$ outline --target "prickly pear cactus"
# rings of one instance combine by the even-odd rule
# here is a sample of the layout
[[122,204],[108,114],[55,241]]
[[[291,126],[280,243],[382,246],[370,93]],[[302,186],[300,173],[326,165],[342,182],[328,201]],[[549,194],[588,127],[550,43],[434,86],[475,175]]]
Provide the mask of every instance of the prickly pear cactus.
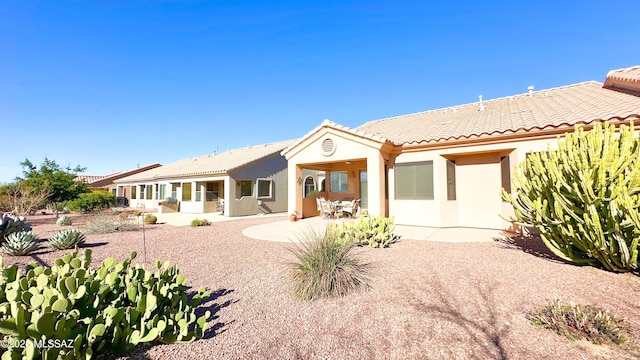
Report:
[[[29,265],[24,275],[20,274],[16,266],[4,267],[0,258],[3,276],[0,276],[0,333],[9,345],[1,359],[89,359],[96,353],[107,351],[125,352],[139,343],[157,341],[166,343],[181,342],[190,342],[202,337],[211,314],[208,310],[199,318],[195,313],[196,307],[211,295],[201,287],[191,298],[187,296],[186,280],[171,263],[156,262],[156,272],[149,271],[139,265],[131,265],[135,253],[119,264],[114,258],[106,258],[98,269],[91,269],[91,251],[86,249],[84,257],[77,256],[77,252],[63,256],[50,268],[35,264]],[[46,341],[57,346],[47,347],[32,346],[22,347],[11,346],[26,342]]]
[[639,268],[638,256],[640,233],[640,143],[634,134],[634,127],[621,126],[617,137],[614,125],[596,123],[591,131],[586,131],[578,125],[574,131],[558,141],[558,149],[535,153],[519,165],[515,172],[513,196],[503,190],[502,198],[514,206],[515,217],[509,220],[538,228],[545,244],[554,254],[569,262],[599,266],[614,272],[628,272]]
[[330,225],[327,229],[339,242],[347,244],[353,244],[361,246],[367,245],[374,248],[378,247],[382,248],[387,247],[392,243],[396,241],[399,237],[394,234],[395,227],[394,222],[394,217],[365,217],[361,216],[357,221],[347,222],[340,224],[335,223]]

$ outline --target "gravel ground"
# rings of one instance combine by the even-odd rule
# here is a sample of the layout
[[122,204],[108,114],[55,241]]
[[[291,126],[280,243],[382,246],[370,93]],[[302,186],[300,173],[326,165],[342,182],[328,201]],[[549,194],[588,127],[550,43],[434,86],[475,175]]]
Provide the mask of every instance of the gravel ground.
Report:
[[[158,225],[146,227],[147,264],[156,259],[169,260],[178,265],[192,287],[206,286],[214,296],[203,305],[214,314],[205,338],[190,344],[160,345],[136,348],[126,359],[267,359],[631,359],[640,358],[640,277],[632,274],[614,274],[593,268],[572,266],[554,260],[531,239],[517,239],[510,243],[443,243],[403,240],[386,249],[361,249],[362,256],[375,263],[376,273],[371,289],[340,298],[309,302],[293,299],[288,292],[286,262],[292,260],[286,244],[250,239],[242,235],[242,228],[281,219],[276,217],[222,222],[199,228]],[[627,318],[631,329],[630,340],[622,346],[610,345],[595,346],[585,341],[572,341],[531,325],[525,317],[526,312],[555,298],[570,302],[595,305]],[[142,231],[126,233],[87,236],[87,245],[91,247],[95,264],[110,256],[121,260],[132,251],[138,251],[138,261],[143,262]],[[44,249],[29,257],[4,256],[5,264],[39,261],[48,264],[66,252]],[[52,216],[36,216],[29,219],[39,237],[48,237],[58,229]],[[82,219],[77,217],[75,226],[82,227]]]

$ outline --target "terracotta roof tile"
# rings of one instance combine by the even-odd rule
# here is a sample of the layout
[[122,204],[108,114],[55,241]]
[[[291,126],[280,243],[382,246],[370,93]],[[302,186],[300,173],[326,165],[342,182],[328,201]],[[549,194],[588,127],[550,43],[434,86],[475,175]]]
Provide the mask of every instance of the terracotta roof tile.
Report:
[[80,175],[75,178],[75,181],[82,182],[89,184],[100,180],[106,177],[107,176],[100,176],[84,175]]
[[607,75],[604,85],[605,88],[633,93],[633,94],[640,95],[640,66],[635,66],[611,71]]
[[212,175],[228,173],[258,160],[278,153],[291,144],[293,140],[274,143],[266,144],[231,150],[221,153],[185,159],[123,178],[115,181],[117,183],[121,183],[154,180],[192,176]]
[[325,119],[321,124],[309,132],[299,139],[298,139],[293,142],[286,148],[282,152],[283,155],[295,147],[310,136],[318,131],[323,128],[331,128],[346,132],[351,134],[372,140],[383,143],[389,141],[389,140],[384,137],[374,134],[367,133],[364,131],[357,129],[350,128],[346,126],[338,124],[329,120]]
[[[437,142],[465,138],[472,138],[486,135],[512,133],[516,132],[573,125],[577,123],[588,123],[599,120],[623,119],[640,115],[640,96],[604,88],[601,83],[592,81],[572,85],[490,100],[483,101],[484,111],[479,110],[480,106],[479,102],[384,119],[368,122],[354,130],[389,139],[397,145],[419,143]],[[640,70],[633,69],[634,76],[640,76]],[[624,76],[630,77],[626,72]]]

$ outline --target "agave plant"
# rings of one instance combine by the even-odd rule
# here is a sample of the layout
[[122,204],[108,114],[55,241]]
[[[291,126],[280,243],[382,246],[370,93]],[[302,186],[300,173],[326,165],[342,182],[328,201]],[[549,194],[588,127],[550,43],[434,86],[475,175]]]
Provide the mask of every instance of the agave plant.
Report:
[[53,235],[49,241],[49,245],[53,248],[58,250],[65,249],[69,249],[81,246],[85,242],[85,237],[83,233],[77,230],[73,229],[69,229],[67,230],[62,230]]
[[62,226],[68,226],[72,224],[72,220],[71,217],[65,215],[61,217],[56,221],[57,225]]
[[5,242],[2,244],[1,249],[4,253],[15,256],[21,256],[26,255],[38,248],[38,244],[35,241],[37,237],[32,231],[20,231],[9,234],[5,238]]

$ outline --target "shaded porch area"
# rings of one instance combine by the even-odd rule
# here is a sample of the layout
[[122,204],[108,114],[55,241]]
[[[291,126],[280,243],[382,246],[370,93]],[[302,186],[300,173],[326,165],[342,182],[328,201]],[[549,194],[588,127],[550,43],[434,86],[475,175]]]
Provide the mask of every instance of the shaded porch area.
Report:
[[367,159],[357,159],[320,163],[299,164],[296,169],[299,174],[296,180],[301,191],[296,191],[296,213],[301,219],[323,215],[318,200],[321,199],[340,207],[349,202],[356,201],[360,211],[369,209],[369,176]]

